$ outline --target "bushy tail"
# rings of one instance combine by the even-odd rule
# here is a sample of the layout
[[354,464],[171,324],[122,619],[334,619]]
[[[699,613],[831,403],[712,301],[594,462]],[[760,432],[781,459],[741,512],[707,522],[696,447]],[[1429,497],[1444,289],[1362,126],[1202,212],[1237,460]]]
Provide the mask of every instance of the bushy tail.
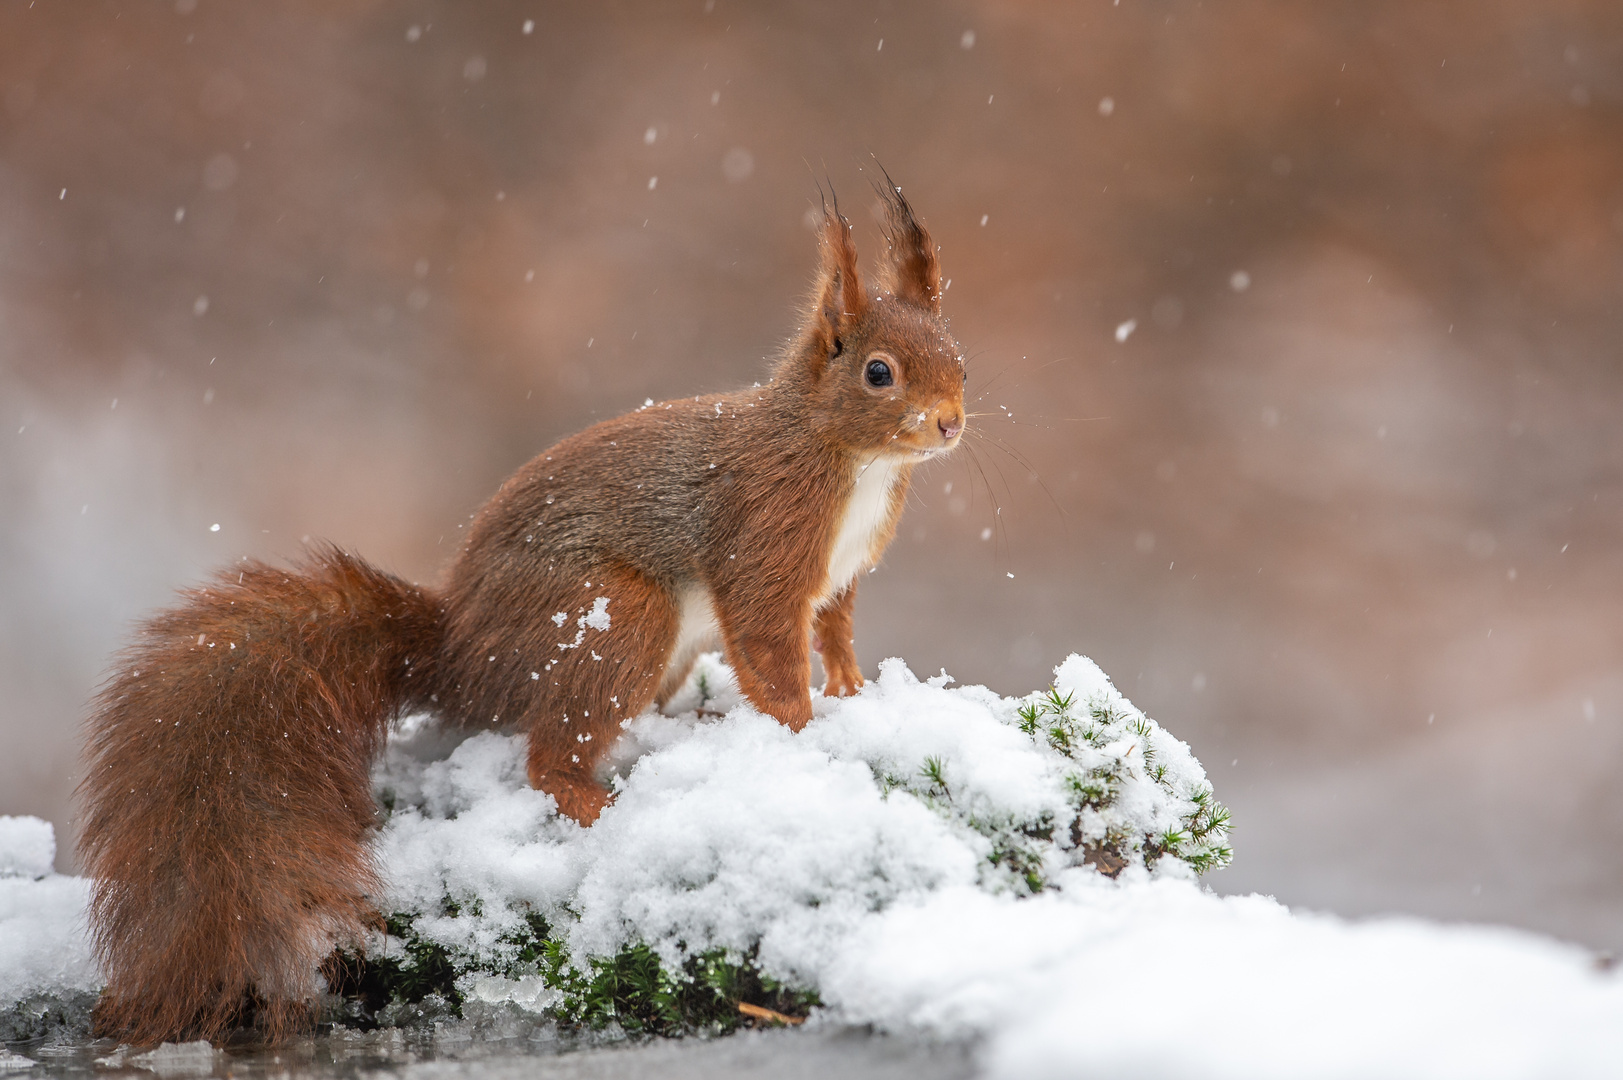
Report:
[[96,1013],[97,1032],[140,1044],[200,1038],[216,1040],[248,1020],[273,1040],[309,1024],[323,960],[375,922],[376,873],[365,840],[376,819],[368,774],[391,721],[401,709],[427,696],[442,630],[438,598],[330,547],[294,571],[255,563],[232,569],[145,624],[96,702],[89,726],[81,853],[95,885],[90,915],[95,948],[108,983]]

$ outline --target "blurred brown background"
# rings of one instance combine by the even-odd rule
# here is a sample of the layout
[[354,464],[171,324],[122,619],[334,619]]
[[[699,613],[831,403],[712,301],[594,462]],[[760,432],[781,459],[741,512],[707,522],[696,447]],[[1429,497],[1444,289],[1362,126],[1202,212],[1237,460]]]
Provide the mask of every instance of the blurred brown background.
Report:
[[596,4],[3,0],[0,19],[0,812],[51,816],[69,845],[79,715],[132,620],[212,568],[246,556],[292,557],[305,536],[333,538],[412,578],[435,578],[468,515],[514,467],[561,435],[645,400],[750,382],[786,332],[816,258],[806,219],[820,178],[833,181],[871,253],[872,154],[900,181],[941,243],[953,328],[971,352],[979,441],[924,475],[885,567],[863,584],[857,640],[867,666],[890,654],[1010,693],[1036,688],[1069,650],[1093,655],[1129,696],[1193,746],[1235,812],[1237,863],[1211,883],[1350,914],[1401,911],[1529,925],[1605,948],[1623,946],[1623,613],[1623,433],[1623,6],[1612,0],[1267,3],[1253,0]]

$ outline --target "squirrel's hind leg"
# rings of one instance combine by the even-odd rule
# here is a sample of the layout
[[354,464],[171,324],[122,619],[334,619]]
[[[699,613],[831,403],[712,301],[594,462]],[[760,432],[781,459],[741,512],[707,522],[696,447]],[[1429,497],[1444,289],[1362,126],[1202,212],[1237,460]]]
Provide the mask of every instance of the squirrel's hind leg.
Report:
[[529,737],[528,776],[534,786],[555,796],[561,813],[589,826],[609,801],[609,794],[594,776],[596,765],[620,733],[622,722],[643,712],[654,700],[677,634],[678,611],[669,592],[662,585],[627,567],[594,572],[595,586],[581,589],[580,617],[561,628],[553,659],[527,720]]

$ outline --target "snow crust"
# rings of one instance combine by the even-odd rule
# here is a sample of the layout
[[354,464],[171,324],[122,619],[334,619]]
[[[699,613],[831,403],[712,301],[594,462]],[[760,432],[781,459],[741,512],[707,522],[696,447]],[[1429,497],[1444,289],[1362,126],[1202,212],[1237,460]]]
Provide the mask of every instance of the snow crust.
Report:
[[28,1057],[14,1053],[0,1046],[0,1073],[28,1071],[32,1069],[39,1063]]
[[183,1043],[162,1043],[149,1051],[130,1053],[130,1047],[120,1047],[114,1054],[97,1060],[95,1064],[108,1068],[123,1068],[136,1067],[151,1071],[166,1079],[172,1077],[203,1077],[212,1075],[222,1055],[212,1044],[205,1040]]
[[[374,774],[387,814],[375,849],[388,883],[382,909],[412,917],[416,932],[447,947],[470,969],[460,985],[467,999],[544,1010],[560,995],[515,961],[514,939],[540,914],[580,962],[644,941],[672,966],[711,947],[749,955],[768,974],[818,992],[820,1020],[974,1042],[989,1077],[1614,1077],[1623,1058],[1623,982],[1579,949],[1520,932],[1392,919],[1357,922],[1289,911],[1266,896],[1220,898],[1203,889],[1189,863],[1155,844],[1197,813],[1207,779],[1188,748],[1131,707],[1091,662],[1074,656],[1056,669],[1054,697],[1004,698],[982,687],[952,688],[946,676],[920,681],[894,660],[856,698],[815,701],[813,722],[797,736],[747,705],[723,664],[707,656],[672,706],[683,715],[637,717],[605,763],[617,799],[589,831],[557,816],[552,798],[527,787],[521,738],[486,732],[459,741],[418,717],[403,723]],[[0,826],[0,864],[47,872],[0,878],[0,1011],[31,995],[95,988],[83,919],[87,882],[48,873],[38,824]],[[1103,802],[1077,793],[1096,781],[1111,788]],[[1116,863],[1094,858],[1100,844],[1115,845]]]

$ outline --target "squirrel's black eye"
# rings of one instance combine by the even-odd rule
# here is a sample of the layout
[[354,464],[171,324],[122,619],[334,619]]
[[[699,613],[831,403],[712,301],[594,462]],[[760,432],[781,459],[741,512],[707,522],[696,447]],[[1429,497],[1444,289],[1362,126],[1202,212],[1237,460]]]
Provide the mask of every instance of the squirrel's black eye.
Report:
[[866,367],[865,376],[868,385],[878,388],[892,385],[894,381],[892,371],[889,365],[883,361],[875,359],[870,361]]

